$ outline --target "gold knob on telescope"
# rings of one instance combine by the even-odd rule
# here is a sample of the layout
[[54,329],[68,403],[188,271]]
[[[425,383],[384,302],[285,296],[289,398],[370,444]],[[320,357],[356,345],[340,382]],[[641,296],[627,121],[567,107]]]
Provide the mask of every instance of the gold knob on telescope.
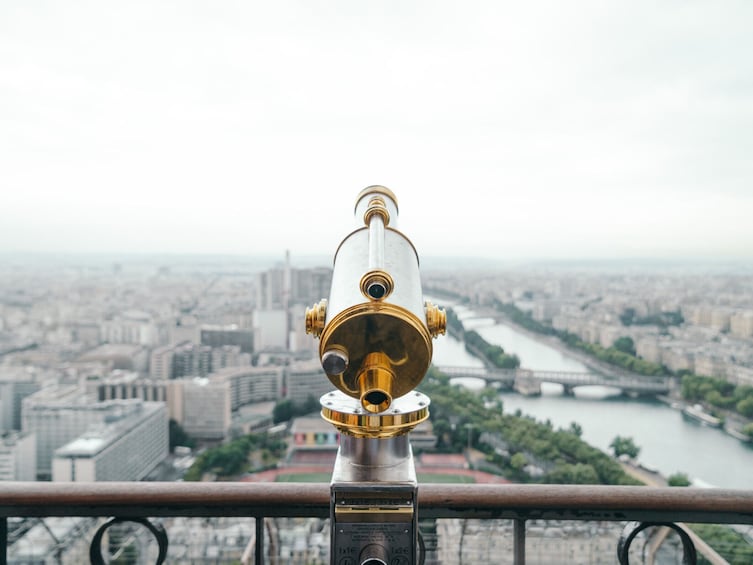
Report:
[[390,216],[385,197],[393,202],[397,210],[397,199],[394,193],[389,189],[380,185],[372,185],[362,190],[356,198],[356,207],[365,196],[370,195],[372,196],[368,203],[368,207],[363,214],[363,218],[365,225],[369,225],[371,217],[375,214],[381,215],[385,226],[390,224]]
[[307,334],[311,334],[315,337],[319,337],[324,329],[325,323],[327,300],[323,299],[311,308],[307,308],[305,314],[305,328]]
[[425,304],[425,309],[427,322],[427,326],[431,335],[435,338],[439,335],[444,335],[446,331],[446,312],[428,301]]
[[368,226],[371,220],[374,215],[379,215],[382,219],[385,226],[389,225],[390,219],[390,215],[385,201],[380,195],[372,197],[364,214],[364,223]]

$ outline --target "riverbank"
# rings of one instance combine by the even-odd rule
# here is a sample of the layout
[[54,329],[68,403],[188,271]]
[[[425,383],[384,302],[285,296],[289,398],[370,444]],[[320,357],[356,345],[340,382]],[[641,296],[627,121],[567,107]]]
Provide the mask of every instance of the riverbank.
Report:
[[[753,447],[753,439],[744,433],[743,429],[753,421],[746,419],[734,412],[726,411],[722,411],[724,414],[724,419],[722,425],[714,426],[722,430],[728,435],[740,441]],[[659,396],[656,398],[671,408],[681,411],[687,415],[689,404],[683,401],[682,398],[672,398],[665,396]],[[698,421],[703,424],[702,420]]]
[[[571,347],[564,343],[556,336],[540,334],[516,323],[504,314],[500,313],[506,325],[529,338],[558,351],[562,354],[577,360],[590,369],[605,376],[626,376],[634,378],[648,378],[643,375],[626,370],[603,362],[590,356],[581,350]],[[728,435],[746,444],[753,446],[753,440],[742,432],[747,425],[753,423],[753,419],[747,419],[734,411],[717,410],[723,415],[724,423],[719,428]],[[656,397],[661,401],[671,407],[682,411],[690,406],[683,397],[681,387],[677,377],[665,377],[672,380],[668,396]]]
[[[651,378],[650,377],[621,368],[599,360],[579,349],[571,347],[566,344],[560,339],[553,335],[545,335],[531,330],[514,322],[512,319],[500,312],[505,324],[515,329],[515,331],[552,348],[569,357],[575,359],[595,372],[601,375],[609,377]],[[674,397],[680,398],[677,386],[673,386],[670,394]]]
[[[703,425],[683,416],[678,408],[685,404],[679,395],[663,398],[635,398],[605,394],[600,391],[583,389],[570,396],[560,394],[557,387],[547,386],[542,396],[527,397],[508,390],[499,391],[505,412],[512,414],[518,411],[541,421],[550,421],[554,427],[569,428],[575,421],[583,429],[583,440],[609,454],[610,444],[616,436],[631,437],[641,449],[640,458],[647,468],[658,471],[667,476],[684,472],[694,484],[730,488],[753,488],[753,480],[749,470],[753,464],[753,447],[720,430]],[[543,370],[579,372],[589,370],[585,364],[570,356],[571,351],[549,338],[533,333],[501,319],[496,323],[482,312],[465,307],[460,312],[468,329],[475,329],[490,343],[497,344],[520,357],[522,366]],[[435,346],[435,360],[438,365],[479,367],[480,362],[467,351],[459,339],[438,339]],[[475,382],[467,385],[477,387]]]
[[640,465],[621,461],[620,464],[625,473],[649,486],[658,487],[663,487],[668,486],[666,478],[658,472],[647,469]]

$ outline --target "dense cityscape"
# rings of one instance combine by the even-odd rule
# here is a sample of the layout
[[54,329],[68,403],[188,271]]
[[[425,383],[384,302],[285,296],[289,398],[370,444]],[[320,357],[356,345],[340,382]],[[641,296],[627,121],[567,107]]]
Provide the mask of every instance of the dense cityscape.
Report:
[[0,565],[596,565],[753,564],[753,99],[753,2],[522,2],[222,2],[0,2],[0,506]]
[[[180,481],[203,449],[221,446],[276,424],[281,406],[301,409],[333,388],[322,372],[315,339],[305,333],[304,311],[328,294],[332,270],[326,266],[297,267],[289,255],[278,260],[162,257],[35,259],[10,257],[0,265],[0,420],[4,429],[0,450],[0,479],[8,481]],[[713,378],[736,387],[753,387],[753,281],[749,272],[716,268],[662,269],[612,265],[607,268],[559,265],[498,268],[494,270],[425,268],[422,278],[426,292],[459,298],[480,309],[507,305],[530,321],[607,349],[628,338],[632,356],[677,377],[688,374]],[[213,552],[219,561],[222,547],[237,559],[246,550],[235,525],[222,523],[208,537],[174,534],[173,543],[198,560]],[[286,429],[289,452],[306,443],[331,448],[337,440],[325,424],[308,421],[307,427]],[[30,557],[23,552],[43,554],[56,543],[35,541],[33,527],[20,528],[10,552],[19,564]],[[429,452],[436,444],[437,436],[423,429],[414,440]],[[301,451],[299,461],[320,463],[329,459]],[[322,532],[308,528],[305,534],[308,546]],[[85,531],[93,525],[81,520],[67,526]],[[69,562],[76,562],[76,543],[68,543]],[[288,544],[292,553],[301,540],[293,535]],[[319,541],[319,559],[326,554],[325,541]],[[254,468],[269,468],[269,461],[255,461]],[[304,437],[314,429],[311,443]]]
[[463,273],[454,278],[447,274],[435,280],[429,275],[427,284],[470,298],[474,304],[514,304],[530,313],[533,319],[578,336],[581,340],[608,348],[620,337],[631,337],[638,358],[666,367],[671,372],[687,371],[694,374],[721,378],[733,384],[753,386],[753,277],[743,268],[721,269],[717,266],[691,266],[668,268],[614,264],[609,268],[598,268],[593,265],[568,268],[528,268],[521,271],[472,274]]

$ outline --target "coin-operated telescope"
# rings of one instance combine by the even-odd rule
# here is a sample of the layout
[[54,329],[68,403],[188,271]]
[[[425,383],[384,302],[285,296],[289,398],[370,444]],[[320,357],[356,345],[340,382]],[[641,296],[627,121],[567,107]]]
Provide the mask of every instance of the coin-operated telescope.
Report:
[[446,332],[446,313],[423,299],[417,253],[410,240],[396,228],[398,209],[396,196],[383,186],[370,186],[360,192],[356,200],[355,215],[360,226],[342,241],[335,255],[330,296],[306,311],[306,331],[320,339],[319,354],[324,372],[337,389],[321,397],[322,417],[340,431],[340,443],[331,480],[331,564],[336,565],[414,565],[417,561],[417,480],[408,433],[429,417],[430,398],[414,389],[422,381],[431,363],[433,338]]

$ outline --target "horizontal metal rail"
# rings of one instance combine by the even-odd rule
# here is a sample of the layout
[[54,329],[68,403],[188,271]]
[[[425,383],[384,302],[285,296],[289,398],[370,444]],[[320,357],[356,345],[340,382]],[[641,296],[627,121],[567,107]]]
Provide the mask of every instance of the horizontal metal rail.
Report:
[[[469,484],[456,485],[421,483],[419,487],[419,510],[422,517],[433,518],[609,520],[665,520],[710,523],[753,524],[753,491],[730,489],[710,489],[690,487],[661,487],[582,485]],[[329,512],[330,491],[327,483],[165,482],[108,482],[86,483],[0,482],[0,517],[95,516],[166,516],[327,517]]]
[[[515,527],[515,563],[525,564],[525,522],[529,520],[573,520],[673,524],[680,523],[753,524],[753,491],[729,489],[705,489],[690,487],[665,487],[578,485],[469,484],[457,485],[420,483],[418,490],[418,514],[420,518],[513,519]],[[116,517],[120,520],[165,517],[252,517],[257,519],[256,563],[263,563],[263,518],[302,517],[327,518],[330,511],[330,488],[328,483],[174,482],[108,482],[86,483],[0,482],[0,564],[6,563],[7,535],[7,517]]]

